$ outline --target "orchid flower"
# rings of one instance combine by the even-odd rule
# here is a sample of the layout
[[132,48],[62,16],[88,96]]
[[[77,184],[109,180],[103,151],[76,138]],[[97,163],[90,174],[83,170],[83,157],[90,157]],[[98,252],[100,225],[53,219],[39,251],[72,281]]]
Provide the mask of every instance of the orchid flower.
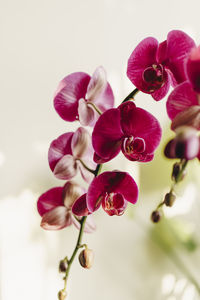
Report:
[[112,90],[107,80],[105,71],[103,67],[98,67],[94,73],[91,78],[87,73],[81,72],[76,72],[71,74],[67,76],[60,82],[54,97],[54,105],[55,109],[63,120],[73,122],[71,121],[80,120],[81,125],[85,126],[89,125],[90,126],[94,125],[99,116],[98,111],[104,112],[108,109],[112,108],[114,103],[114,98]]
[[167,111],[169,118],[173,120],[172,125],[172,129],[175,129],[180,126],[184,125],[191,126],[200,131],[200,47],[196,47],[192,49],[192,50],[186,62],[185,68],[187,76],[187,80],[176,87],[169,96],[167,102]]
[[155,150],[159,144],[161,137],[161,128],[156,118],[145,110],[137,107],[133,102],[129,101],[122,104],[117,108],[110,109],[100,116],[94,128],[92,136],[92,141],[95,152],[94,159],[98,162],[103,162],[108,161],[115,157],[121,150],[127,159],[134,161],[138,161],[145,162],[153,160]]
[[[134,180],[128,173],[124,172],[116,171],[111,172],[105,172],[96,177],[92,182],[89,187],[86,196],[86,201],[88,210],[92,213],[98,209],[102,204],[102,207],[107,214],[111,216],[116,215],[122,215],[126,208],[128,202],[135,204],[138,198],[138,188]],[[73,208],[74,214],[76,211],[79,215],[80,210],[77,206]]]
[[142,41],[139,44],[132,53],[128,61],[127,75],[133,84],[140,90],[145,93],[151,94],[155,101],[159,101],[166,95],[169,89],[170,85],[174,86],[186,80],[186,76],[184,68],[184,63],[185,59],[191,50],[195,45],[194,41],[184,32],[177,30],[173,30],[168,33],[167,40],[159,44],[155,38],[151,37],[146,38]]
[[[78,218],[73,215],[71,210],[72,206],[84,191],[81,187],[76,184],[72,182],[68,182],[62,187],[56,187],[49,190],[42,194],[39,198],[37,204],[38,211],[42,218],[41,223],[41,227],[46,230],[59,230],[74,224],[77,229],[80,229],[80,224]],[[95,226],[91,217],[92,216],[88,216],[85,228],[86,233],[92,232],[95,230]]]
[[78,172],[79,169],[82,176],[85,181],[89,183],[93,179],[94,175],[91,173],[90,169],[95,170],[96,164],[92,159],[94,151],[91,142],[91,138],[88,132],[85,128],[80,127],[74,132],[69,132],[64,134],[60,136],[51,143],[48,154],[48,158],[50,167],[55,176],[60,179],[68,180],[74,177]]

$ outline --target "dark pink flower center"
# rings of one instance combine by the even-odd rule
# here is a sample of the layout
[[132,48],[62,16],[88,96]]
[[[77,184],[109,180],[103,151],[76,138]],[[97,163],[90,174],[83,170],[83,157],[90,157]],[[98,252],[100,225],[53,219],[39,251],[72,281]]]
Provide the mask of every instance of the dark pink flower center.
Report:
[[149,92],[153,92],[163,86],[164,82],[165,82],[164,75],[164,69],[162,65],[160,64],[153,64],[152,66],[145,69],[143,73],[143,79],[148,86],[148,90]]
[[117,215],[119,216],[123,214],[125,209],[127,205],[127,201],[124,199],[123,195],[119,193],[114,193],[115,192],[111,193],[107,193],[103,196],[102,205],[103,208],[106,213],[111,216],[113,215]]
[[132,136],[129,137],[124,139],[123,146],[122,145],[122,150],[125,155],[130,157],[134,160],[138,160],[141,154],[145,151],[146,145],[144,139],[137,137],[135,138]]

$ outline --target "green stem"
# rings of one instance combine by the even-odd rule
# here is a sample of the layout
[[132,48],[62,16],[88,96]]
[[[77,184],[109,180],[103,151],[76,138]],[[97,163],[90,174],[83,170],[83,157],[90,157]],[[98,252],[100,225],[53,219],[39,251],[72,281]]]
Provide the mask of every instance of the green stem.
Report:
[[87,170],[95,175],[96,170],[93,170],[88,167],[81,159],[78,159],[81,163],[86,170],[87,168]]
[[[78,237],[75,248],[70,259],[68,260],[67,258],[68,265],[67,269],[65,273],[64,282],[64,287],[62,291],[65,292],[66,292],[67,286],[67,282],[69,275],[69,274],[71,267],[72,264],[79,249],[84,246],[84,247],[88,247],[87,246],[85,243],[83,246],[82,242],[82,238],[86,221],[87,217],[88,216],[83,216],[81,220],[79,221],[80,225],[80,229]],[[90,169],[86,167],[89,171],[93,171],[92,172],[95,176],[95,177],[99,174],[101,170],[102,164],[98,164],[95,170],[90,170]],[[83,165],[85,164],[80,160]]]
[[87,102],[87,104],[92,106],[97,112],[100,116],[102,113],[95,104],[91,102]]
[[86,222],[87,216],[86,216],[82,217],[82,218],[80,222],[80,229],[76,245],[71,257],[68,261],[68,266],[65,274],[64,281],[64,287],[63,291],[66,291],[67,285],[67,281],[69,274],[70,269],[76,255],[78,251],[81,246],[82,236],[83,236],[84,228]]
[[[173,194],[175,189],[177,185],[182,179],[183,172],[184,172],[188,163],[188,160],[184,159],[181,159],[180,163],[181,167],[181,168],[174,182],[171,186],[171,188],[169,192],[171,194]],[[163,201],[159,203],[156,209],[157,210],[161,208],[165,203],[165,201]]]
[[130,100],[134,100],[134,97],[139,91],[137,88],[135,89],[124,99],[122,103],[123,103]]

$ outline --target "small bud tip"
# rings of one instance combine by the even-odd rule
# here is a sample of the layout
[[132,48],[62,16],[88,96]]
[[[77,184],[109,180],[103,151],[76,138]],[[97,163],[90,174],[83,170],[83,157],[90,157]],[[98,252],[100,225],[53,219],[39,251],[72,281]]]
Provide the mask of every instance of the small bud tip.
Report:
[[160,221],[161,217],[161,213],[160,212],[156,210],[157,211],[153,211],[151,215],[151,219],[153,223],[158,223]]

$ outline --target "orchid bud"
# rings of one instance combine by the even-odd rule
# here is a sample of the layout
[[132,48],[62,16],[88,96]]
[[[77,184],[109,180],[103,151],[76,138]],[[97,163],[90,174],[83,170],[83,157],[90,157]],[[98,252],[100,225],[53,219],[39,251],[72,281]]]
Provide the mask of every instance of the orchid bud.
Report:
[[68,264],[66,260],[61,260],[59,264],[59,272],[61,273],[65,273],[68,267]]
[[153,211],[151,215],[151,219],[153,223],[158,223],[160,221],[161,217],[161,213],[157,210],[155,211]]
[[64,185],[63,190],[63,198],[64,204],[67,208],[71,208],[75,201],[84,193],[84,189],[74,182],[73,181],[69,181]]
[[66,291],[62,290],[60,291],[59,291],[58,295],[58,299],[61,300],[65,300],[67,296],[67,295]]
[[186,126],[182,126],[175,129],[177,134],[175,138],[168,142],[168,143],[165,148],[164,152],[166,157],[171,158],[185,158],[186,160],[190,160],[194,158],[198,155],[200,142],[199,143],[199,139],[197,135],[197,131],[191,127]]
[[90,269],[92,267],[94,259],[94,254],[93,250],[86,248],[80,252],[79,257],[79,261],[82,267],[85,268]]
[[186,126],[181,126],[176,129],[177,136],[176,138],[177,142],[176,147],[176,156],[179,158],[184,158],[188,160],[195,158],[197,156],[199,149],[199,139],[197,135],[197,131],[194,129],[190,127]]
[[173,206],[174,200],[175,202],[176,196],[172,193],[167,193],[165,196],[164,201],[165,205],[170,207]]
[[85,128],[81,127],[77,129],[72,138],[72,142],[71,143],[73,155],[75,157],[78,159],[82,158],[85,152],[86,152],[91,140],[91,138],[88,131]]
[[181,178],[178,178],[181,171],[181,167],[180,163],[176,163],[173,165],[172,176],[172,180],[176,181],[175,182],[183,180],[183,178],[184,178],[186,174],[186,170],[183,171],[180,177]]

